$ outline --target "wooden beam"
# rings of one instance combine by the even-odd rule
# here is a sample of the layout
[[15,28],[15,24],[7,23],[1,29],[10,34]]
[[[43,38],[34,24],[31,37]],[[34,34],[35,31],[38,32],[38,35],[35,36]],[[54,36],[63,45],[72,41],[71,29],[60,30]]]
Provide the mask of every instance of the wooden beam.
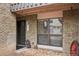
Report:
[[48,12],[60,10],[62,11],[67,10],[75,9],[79,9],[79,4],[77,3],[62,3],[60,4],[52,4],[44,6],[33,8],[25,9],[17,11],[15,13],[22,16],[30,15],[35,14],[46,12]]

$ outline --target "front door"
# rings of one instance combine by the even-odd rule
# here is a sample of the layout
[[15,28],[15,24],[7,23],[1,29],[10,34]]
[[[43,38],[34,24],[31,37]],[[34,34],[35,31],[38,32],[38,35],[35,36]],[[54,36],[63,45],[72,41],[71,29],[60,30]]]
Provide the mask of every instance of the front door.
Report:
[[17,21],[17,43],[16,41],[17,45],[16,43],[16,49],[24,48],[25,46],[25,36],[26,30],[25,32],[26,25],[25,27],[26,21],[24,20],[19,20],[21,21]]

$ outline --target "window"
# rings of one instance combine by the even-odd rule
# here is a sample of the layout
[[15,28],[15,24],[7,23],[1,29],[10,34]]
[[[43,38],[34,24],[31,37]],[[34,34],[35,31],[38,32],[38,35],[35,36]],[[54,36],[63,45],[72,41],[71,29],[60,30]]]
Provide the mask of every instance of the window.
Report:
[[62,19],[60,18],[56,18],[58,19],[54,19],[42,20],[38,20],[38,41],[37,39],[38,43],[38,44],[42,45],[46,45],[53,46],[62,47],[62,42],[63,44],[62,40],[63,40],[62,34],[63,36],[62,29],[63,31],[63,26]]
[[53,21],[49,23],[49,28],[50,40],[50,45],[52,46],[56,46],[61,47],[62,45],[62,24],[59,19],[51,19],[48,21]]
[[39,21],[38,22],[38,41],[37,39],[38,43],[39,44],[44,45],[48,45],[48,28],[47,24],[48,26],[48,21],[45,21],[41,20]]

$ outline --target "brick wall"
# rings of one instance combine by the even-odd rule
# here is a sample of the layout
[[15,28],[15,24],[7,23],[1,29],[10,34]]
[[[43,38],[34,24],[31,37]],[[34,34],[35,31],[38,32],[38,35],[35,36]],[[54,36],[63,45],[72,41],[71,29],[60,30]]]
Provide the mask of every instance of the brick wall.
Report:
[[0,3],[0,55],[7,55],[13,51],[15,50],[16,46],[15,47],[16,41],[16,22],[15,17],[10,11],[10,4],[6,4],[2,3],[4,4]]

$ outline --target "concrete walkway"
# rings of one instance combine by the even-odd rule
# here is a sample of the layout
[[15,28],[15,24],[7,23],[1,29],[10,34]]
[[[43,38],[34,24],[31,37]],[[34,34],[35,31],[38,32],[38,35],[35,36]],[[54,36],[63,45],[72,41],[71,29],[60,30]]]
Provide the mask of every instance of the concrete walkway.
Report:
[[19,49],[21,50],[17,50],[16,53],[12,54],[14,56],[64,56],[64,53],[62,52],[50,50],[42,49]]

